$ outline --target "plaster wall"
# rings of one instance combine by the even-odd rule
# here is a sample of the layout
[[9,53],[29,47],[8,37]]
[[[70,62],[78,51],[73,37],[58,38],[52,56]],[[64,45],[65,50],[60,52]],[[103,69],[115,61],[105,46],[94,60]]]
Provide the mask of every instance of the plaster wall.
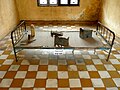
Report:
[[17,24],[19,20],[18,18],[18,14],[17,9],[15,4],[15,0],[0,0],[0,40],[8,34]]
[[21,21],[22,19],[25,20],[73,20],[88,21],[93,21],[98,20],[98,16],[100,5],[100,1],[102,0],[80,0],[80,6],[74,6],[76,7],[72,6],[68,7],[69,6],[57,6],[51,7],[53,6],[49,7],[38,7],[37,4],[37,0],[16,0],[16,2],[19,14]]
[[115,32],[117,36],[120,36],[120,0],[102,0],[100,14],[100,18],[99,18],[102,23],[108,27],[113,31]]

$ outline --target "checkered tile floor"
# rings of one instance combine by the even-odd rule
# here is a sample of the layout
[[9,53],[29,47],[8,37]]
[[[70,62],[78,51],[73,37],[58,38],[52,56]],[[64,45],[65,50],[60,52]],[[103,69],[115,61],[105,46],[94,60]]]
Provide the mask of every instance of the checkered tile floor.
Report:
[[19,56],[19,60],[17,63],[15,60],[10,37],[9,35],[4,38],[4,39],[0,41],[0,90],[120,90],[120,46],[118,42],[116,41],[109,60],[108,62],[105,61],[107,53],[105,51],[97,50],[96,49],[96,54],[94,54],[94,50],[78,50],[74,51],[74,55],[72,54],[72,50],[64,50],[62,51],[63,53],[59,55],[55,55],[55,50],[25,50],[21,51],[18,55]]

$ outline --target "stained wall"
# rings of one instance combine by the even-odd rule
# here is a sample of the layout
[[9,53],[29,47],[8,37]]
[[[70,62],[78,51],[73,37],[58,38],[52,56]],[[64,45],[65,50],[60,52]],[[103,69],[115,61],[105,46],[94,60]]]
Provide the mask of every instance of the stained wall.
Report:
[[113,31],[115,32],[117,36],[120,36],[120,0],[102,0],[100,14],[100,18],[99,19],[102,23],[108,27]]
[[18,14],[15,2],[15,0],[0,0],[0,40],[4,37],[15,27],[19,20],[18,18]]
[[88,21],[94,21],[98,19],[98,15],[100,6],[100,1],[102,0],[80,0],[80,6],[75,7],[71,6],[73,7],[69,6],[71,7],[66,6],[60,7],[61,6],[53,7],[38,7],[37,4],[37,0],[16,0],[18,10],[20,18],[20,19],[31,20],[73,20]]

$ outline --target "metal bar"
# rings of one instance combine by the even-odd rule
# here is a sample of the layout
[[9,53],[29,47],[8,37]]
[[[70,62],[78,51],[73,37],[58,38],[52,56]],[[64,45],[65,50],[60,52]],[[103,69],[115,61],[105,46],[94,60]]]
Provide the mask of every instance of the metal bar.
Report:
[[16,62],[18,61],[16,51],[14,45],[15,47],[13,36],[13,32],[11,32],[11,36],[13,48],[15,56]]
[[[110,45],[110,49],[108,53],[107,59],[106,59],[107,62],[109,60],[109,57],[110,57],[111,51],[112,50],[112,47],[114,43],[114,40],[115,40],[115,33],[106,27],[107,27],[101,24],[99,21],[98,24],[100,25],[100,27],[104,27],[106,29],[106,36],[108,37],[106,39],[98,32],[102,37]],[[110,36],[112,36],[113,37],[112,40],[110,41]],[[109,36],[107,36],[107,34],[109,33]],[[110,33],[109,32],[110,32]],[[111,35],[112,34],[112,35]],[[108,40],[107,39],[108,39]],[[112,43],[111,42],[112,42]]]
[[112,47],[111,47],[108,53],[108,55],[106,61],[108,61],[111,53]]
[[[26,22],[25,21],[21,21],[20,24],[18,24],[16,28],[11,32],[11,36],[13,47],[16,60],[17,61],[18,61],[17,56],[16,48],[17,49],[73,49],[73,55],[74,53],[74,49],[83,49],[81,48],[86,49],[90,47],[83,48],[84,47],[67,47],[69,48],[65,47],[67,48],[62,47],[64,48],[61,48],[57,47],[59,48],[55,47],[54,48],[52,47],[41,47],[43,46],[35,47],[16,47],[15,45],[23,38],[25,33],[27,33],[26,30]],[[113,32],[109,29],[100,23],[98,22],[96,30],[97,33],[96,34],[98,33],[106,42],[110,47],[107,58],[106,62],[107,60],[108,62],[108,58],[109,59],[113,44],[114,44],[115,35],[114,32]],[[16,32],[18,34],[20,33],[16,30],[21,30],[22,35],[21,33],[20,38],[18,35],[16,36]],[[114,37],[112,39],[112,40],[108,37],[110,36]],[[108,33],[112,34],[108,36],[107,35],[104,34],[110,34]],[[95,46],[94,48],[92,47],[89,48],[93,48],[95,50],[96,48]],[[109,42],[109,41],[110,39],[112,43]],[[105,38],[106,36],[107,36],[107,38]],[[22,27],[22,31],[21,29]],[[13,35],[14,33],[15,35]],[[14,39],[15,37],[15,41]],[[108,38],[109,40],[107,40]],[[103,46],[102,48],[104,48]]]
[[[16,26],[16,28],[11,32],[11,39],[12,39],[13,51],[14,51],[14,55],[15,55],[16,63],[18,61],[18,58],[17,58],[17,52],[16,52],[16,49],[15,46],[19,41],[20,38],[22,38],[21,35],[19,36],[19,33],[21,33],[19,31],[20,30],[20,26],[26,21],[22,21]],[[19,29],[19,30],[18,30]],[[18,31],[17,30],[18,30]]]

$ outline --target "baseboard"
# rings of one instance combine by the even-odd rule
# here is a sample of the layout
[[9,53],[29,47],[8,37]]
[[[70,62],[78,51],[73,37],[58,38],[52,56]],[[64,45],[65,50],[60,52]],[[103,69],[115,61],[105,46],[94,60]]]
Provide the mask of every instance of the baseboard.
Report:
[[51,25],[49,24],[56,25],[96,25],[97,23],[97,21],[84,21],[70,20],[25,20],[27,25],[33,24],[38,25]]

